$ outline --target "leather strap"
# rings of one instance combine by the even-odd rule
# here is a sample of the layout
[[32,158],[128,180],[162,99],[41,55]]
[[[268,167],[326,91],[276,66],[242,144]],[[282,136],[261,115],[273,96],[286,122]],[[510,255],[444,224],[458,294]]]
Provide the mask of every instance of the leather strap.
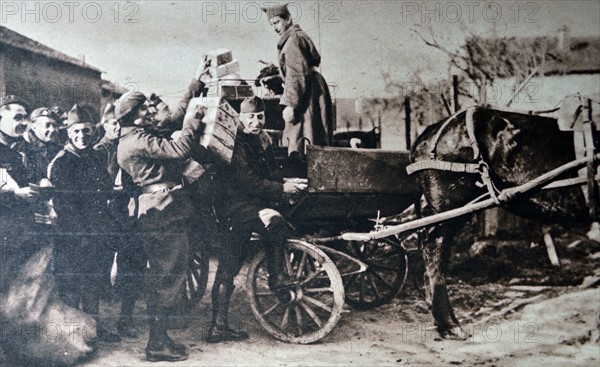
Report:
[[158,183],[145,186],[142,189],[142,193],[145,194],[152,193],[160,191],[164,191],[183,188],[181,187],[184,186],[180,183],[172,182],[166,182],[162,183]]
[[463,163],[451,162],[439,160],[423,160],[407,165],[406,170],[409,175],[413,173],[418,171],[430,169],[447,171],[456,172],[475,173],[479,173],[479,164],[471,163]]

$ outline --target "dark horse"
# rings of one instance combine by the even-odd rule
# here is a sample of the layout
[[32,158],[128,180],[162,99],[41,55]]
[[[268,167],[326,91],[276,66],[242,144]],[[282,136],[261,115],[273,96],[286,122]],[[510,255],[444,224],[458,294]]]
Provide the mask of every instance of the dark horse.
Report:
[[[560,131],[555,119],[528,114],[502,111],[479,107],[454,115],[426,128],[413,145],[410,159],[422,167],[417,173],[422,192],[429,205],[424,210],[424,215],[434,214],[461,207],[491,190],[493,192],[525,183],[559,166],[575,159],[573,132]],[[449,299],[446,284],[446,276],[450,258],[453,235],[459,230],[464,220],[456,219],[429,229],[429,233],[423,234],[422,251],[426,269],[428,295],[437,329],[441,336],[461,339],[467,337],[460,327]],[[581,185],[551,190],[535,190],[499,204],[518,215],[555,221],[559,218],[563,224],[590,221],[583,191]],[[481,174],[460,172],[468,166],[472,169],[477,166],[489,175],[488,185],[476,184],[483,179]],[[446,162],[463,163],[467,165],[455,165],[456,171],[440,170],[450,165]],[[559,178],[572,177],[578,173],[574,172]]]

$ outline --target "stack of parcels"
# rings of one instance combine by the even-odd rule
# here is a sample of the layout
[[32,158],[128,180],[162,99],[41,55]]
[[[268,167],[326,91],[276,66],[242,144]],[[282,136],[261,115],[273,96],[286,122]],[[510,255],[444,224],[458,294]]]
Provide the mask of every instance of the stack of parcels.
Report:
[[219,48],[209,52],[207,55],[211,62],[209,70],[212,78],[219,78],[225,75],[237,73],[239,70],[239,62],[233,59],[231,51],[223,48]]
[[[191,101],[188,110],[194,108],[197,118],[202,118],[202,122],[206,125],[202,136],[200,140],[200,144],[209,150],[219,159],[221,164],[228,164],[231,162],[237,130],[238,114],[233,108],[225,99],[218,97],[205,97],[201,96]],[[206,171],[208,167],[204,167],[195,161],[190,161],[184,173],[188,180],[193,181],[197,179]]]

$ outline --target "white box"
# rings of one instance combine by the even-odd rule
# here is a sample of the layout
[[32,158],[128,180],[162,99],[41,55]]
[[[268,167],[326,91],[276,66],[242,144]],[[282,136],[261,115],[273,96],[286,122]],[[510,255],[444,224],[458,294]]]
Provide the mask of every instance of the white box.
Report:
[[225,75],[236,73],[239,69],[239,62],[236,60],[231,61],[231,62],[221,65],[215,67],[213,66],[210,67],[210,71],[211,77],[215,78],[219,78]]

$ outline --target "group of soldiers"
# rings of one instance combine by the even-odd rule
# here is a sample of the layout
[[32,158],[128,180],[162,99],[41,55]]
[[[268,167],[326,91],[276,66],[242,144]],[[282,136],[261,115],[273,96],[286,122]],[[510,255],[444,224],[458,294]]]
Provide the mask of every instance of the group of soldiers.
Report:
[[[190,226],[199,202],[182,174],[190,159],[201,164],[219,162],[214,154],[199,143],[203,130],[202,115],[189,102],[204,91],[203,77],[211,65],[203,64],[174,111],[154,93],[149,97],[138,91],[128,92],[106,108],[99,123],[95,124],[89,111],[76,103],[67,113],[56,107],[40,107],[29,113],[27,103],[16,96],[3,96],[0,105],[1,228],[5,246],[14,246],[18,258],[3,258],[0,274],[0,284],[4,290],[12,272],[22,264],[26,248],[32,244],[50,244],[54,247],[52,268],[58,294],[67,305],[81,309],[96,320],[97,339],[116,343],[123,337],[138,336],[133,321],[135,300],[143,297],[147,305],[149,332],[145,358],[151,361],[179,361],[188,358],[187,347],[170,339],[168,333],[170,316],[180,308],[184,295],[190,245]],[[220,215],[227,220],[230,236],[223,240],[219,269],[213,289],[213,317],[206,340],[210,342],[247,339],[249,334],[229,327],[227,312],[233,288],[233,279],[241,267],[246,252],[240,250],[255,231],[261,234],[269,269],[269,286],[276,291],[294,285],[294,280],[283,271],[284,247],[290,228],[279,209],[306,189],[306,180],[284,180],[276,163],[270,139],[262,129],[265,123],[265,104],[259,97],[249,97],[242,102],[231,164],[219,164],[218,176],[222,186],[217,199]],[[321,59],[310,39],[293,21],[285,5],[265,9],[274,28],[279,35],[280,67],[285,90],[281,101],[290,161],[302,159],[302,140],[321,145],[329,145],[332,119],[331,101],[326,83],[316,69]],[[110,284],[110,273],[116,251],[117,255],[117,288],[121,297],[121,313],[116,334],[108,331],[100,318],[99,300]]]

